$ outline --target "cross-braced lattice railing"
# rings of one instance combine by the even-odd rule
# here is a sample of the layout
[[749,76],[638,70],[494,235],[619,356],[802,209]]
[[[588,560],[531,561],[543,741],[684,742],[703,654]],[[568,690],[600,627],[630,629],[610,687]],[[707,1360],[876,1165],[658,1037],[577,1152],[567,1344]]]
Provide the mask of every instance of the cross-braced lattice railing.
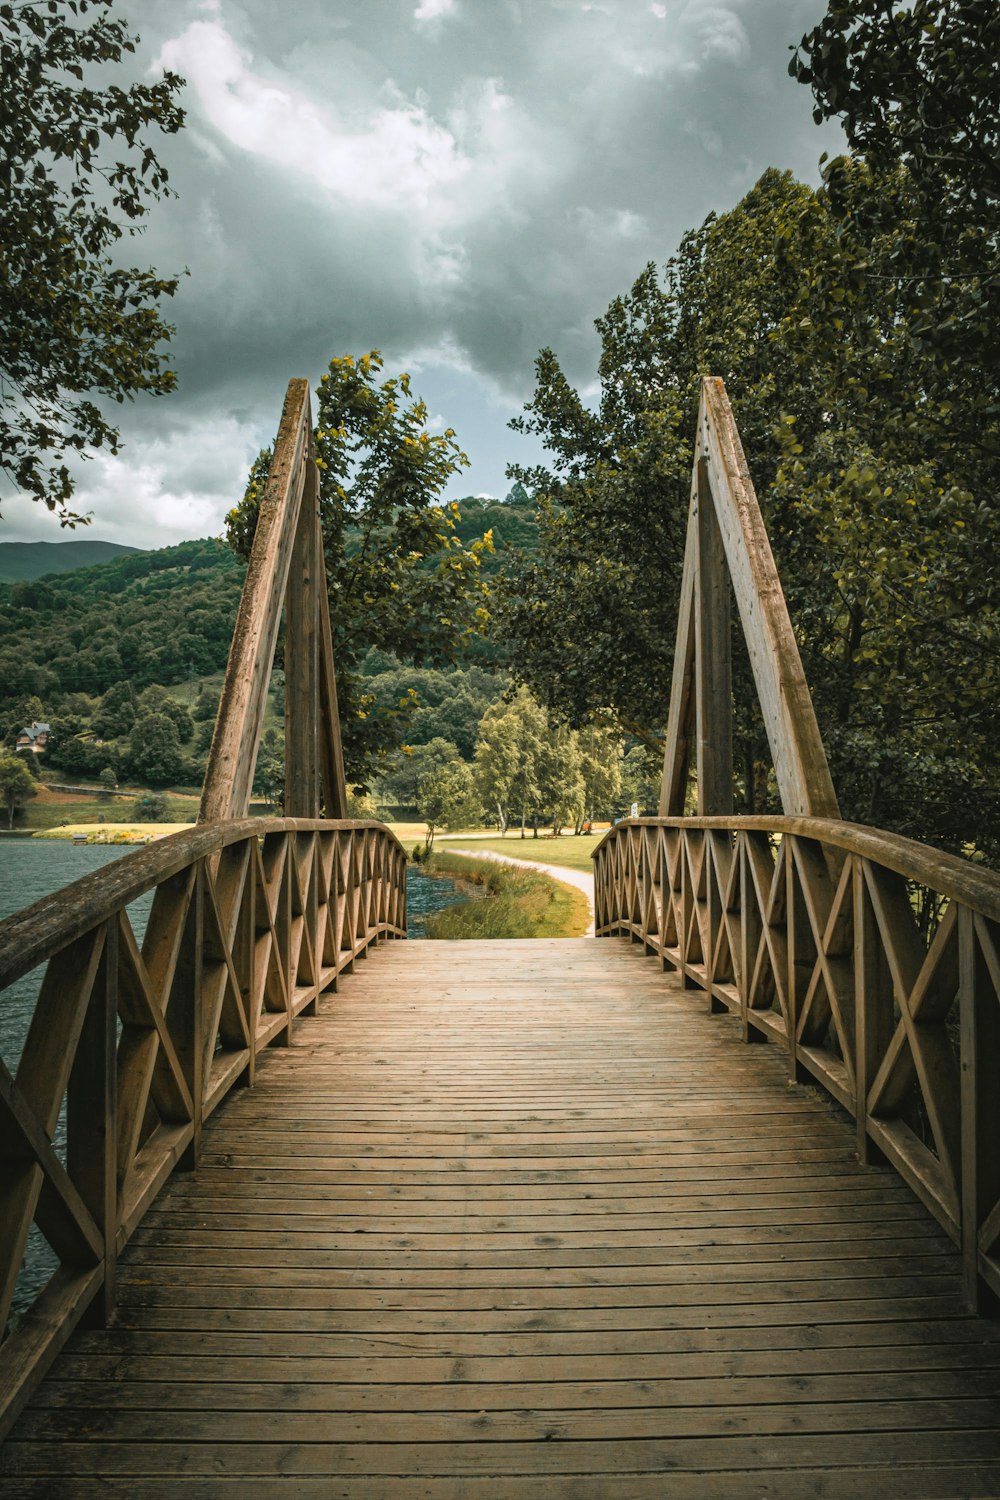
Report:
[[968,1297],[974,1306],[983,1285],[1000,1294],[1000,876],[974,864],[888,833],[834,820],[777,816],[753,818],[696,817],[634,820],[612,829],[595,852],[596,935],[629,935],[681,973],[686,984],[704,991],[712,1008],[739,1016],[745,1040],[772,1039],[787,1049],[792,1076],[811,1075],[857,1120],[858,1152],[864,1160],[872,1142],[915,1190],[963,1252]]
[[[5,1429],[80,1317],[91,1307],[106,1317],[114,1307],[116,1258],[174,1168],[196,1164],[203,1122],[234,1087],[251,1083],[263,1049],[290,1041],[293,1025],[377,940],[406,936],[405,853],[389,830],[378,823],[274,818],[205,824],[159,841],[56,893],[0,924],[0,993],[42,965],[44,972],[19,1061],[13,1070],[0,1059],[0,1330],[0,1433]],[[57,1264],[44,1286],[36,1289],[39,1231]],[[144,896],[151,900],[143,937],[138,940],[129,907]],[[32,1245],[35,1271],[25,1285],[25,1257]]]

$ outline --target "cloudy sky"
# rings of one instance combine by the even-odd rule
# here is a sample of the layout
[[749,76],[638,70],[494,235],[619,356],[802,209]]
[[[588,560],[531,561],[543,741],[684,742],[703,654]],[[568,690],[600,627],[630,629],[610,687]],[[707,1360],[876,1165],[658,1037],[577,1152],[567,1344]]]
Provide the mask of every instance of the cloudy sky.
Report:
[[[505,464],[533,450],[505,426],[532,391],[532,362],[541,345],[553,346],[570,376],[585,388],[594,378],[594,319],[649,261],[667,259],[685,230],[732,206],[770,164],[816,182],[818,156],[834,139],[812,123],[810,93],[787,78],[788,49],[826,10],[823,0],[297,0],[119,0],[140,37],[143,70],[172,69],[186,78],[187,129],[162,147],[179,197],[158,207],[133,253],[163,273],[189,269],[169,313],[177,327],[172,359],[181,383],[175,396],[128,405],[120,417],[126,446],[118,460],[98,457],[80,467],[76,505],[95,517],[87,535],[148,547],[220,532],[224,513],[241,495],[249,460],[273,436],[287,379],[304,374],[315,383],[332,356],[380,347],[390,370],[409,369],[438,426],[453,426],[473,462],[451,493],[506,493]],[[0,540],[65,539],[46,511],[17,500],[5,504]]]

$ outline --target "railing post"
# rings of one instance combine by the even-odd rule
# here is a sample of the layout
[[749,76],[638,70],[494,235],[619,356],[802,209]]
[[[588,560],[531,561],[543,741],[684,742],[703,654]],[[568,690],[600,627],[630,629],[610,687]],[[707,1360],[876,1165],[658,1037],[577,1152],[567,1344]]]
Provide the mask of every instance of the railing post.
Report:
[[117,1086],[118,920],[117,913],[104,924],[103,949],[95,982],[88,1002],[67,1090],[67,1170],[102,1237],[104,1272],[101,1290],[92,1306],[91,1315],[104,1324],[113,1317],[116,1295],[119,1200],[117,1174]]
[[856,1032],[855,1055],[855,1098],[857,1154],[860,1162],[867,1163],[872,1159],[874,1150],[867,1131],[868,1095],[893,1033],[893,994],[891,978],[867,887],[863,860],[851,855],[853,891],[854,986]]
[[[309,837],[309,885],[303,913],[303,920],[307,927],[311,951],[313,955],[313,972],[310,977],[314,986],[318,986],[323,963],[321,936],[318,929],[319,907],[318,891],[320,868],[319,836],[314,832]],[[314,1016],[318,1014],[318,988],[316,994],[301,1014]]]
[[168,1022],[177,1057],[192,1099],[192,1140],[180,1163],[182,1168],[193,1170],[197,1165],[200,1152],[205,1092],[203,1031],[204,1027],[203,982],[204,952],[204,861],[197,861],[181,945],[173,980],[168,1010]]
[[800,1018],[816,959],[816,952],[804,896],[801,889],[795,857],[794,836],[785,834],[786,890],[785,914],[787,953],[787,982],[789,1074],[793,1080],[806,1081],[798,1059]]
[[717,868],[715,840],[718,836],[707,829],[704,834],[702,873],[705,884],[705,929],[707,936],[702,955],[705,972],[706,991],[708,995],[710,1013],[727,1012],[727,1006],[714,995],[716,951],[719,931],[723,920],[719,873]]
[[967,907],[958,908],[961,1099],[961,1244],[965,1296],[971,1311],[982,1311],[987,1291],[979,1272],[980,1225],[1000,1198],[1000,1153],[996,1150],[1000,1122],[1000,1099],[997,1094],[995,1068],[1000,1052],[1000,1005],[981,953],[976,932],[976,917]]
[[277,890],[274,923],[278,952],[278,961],[284,975],[286,998],[286,1024],[282,1034],[276,1039],[279,1045],[291,1045],[294,1010],[294,993],[296,974],[293,965],[292,942],[292,863],[293,859],[292,834],[286,831],[282,836],[284,844],[282,868]]

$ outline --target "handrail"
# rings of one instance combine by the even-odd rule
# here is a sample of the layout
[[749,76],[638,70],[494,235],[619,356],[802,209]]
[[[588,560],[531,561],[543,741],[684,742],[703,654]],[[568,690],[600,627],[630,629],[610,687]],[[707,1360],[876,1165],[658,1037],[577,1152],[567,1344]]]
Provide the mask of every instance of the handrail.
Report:
[[788,1052],[791,1076],[817,1080],[857,1122],[857,1150],[864,1161],[875,1147],[918,1194],[962,1251],[967,1298],[979,1307],[985,1289],[1000,1296],[1000,942],[1000,874],[891,833],[837,820],[792,816],[633,819],[612,829],[594,851],[596,935],[628,935],[708,996],[710,1010],[726,1010],[740,1019],[744,1040],[773,1040]]
[[974,907],[992,920],[1000,921],[1000,874],[984,866],[889,831],[836,819],[775,815],[748,816],[702,816],[630,819],[608,830],[593,852],[594,859],[623,827],[661,827],[723,831],[757,831],[772,834],[790,833],[817,840],[837,849],[879,862],[908,880],[936,889],[941,895]]
[[[136,851],[0,922],[0,992],[44,963],[45,971],[15,1074],[0,1059],[0,1331],[0,1436],[5,1432],[74,1326],[91,1306],[105,1319],[114,1311],[116,1259],[174,1168],[197,1164],[203,1123],[234,1086],[251,1084],[261,1051],[290,1040],[295,1019],[315,1007],[374,942],[406,936],[405,852],[386,826],[372,821],[266,818],[200,825]],[[44,1235],[59,1264],[12,1329],[8,1323],[33,1224]],[[152,905],[141,944],[131,924],[129,904],[152,891]]]

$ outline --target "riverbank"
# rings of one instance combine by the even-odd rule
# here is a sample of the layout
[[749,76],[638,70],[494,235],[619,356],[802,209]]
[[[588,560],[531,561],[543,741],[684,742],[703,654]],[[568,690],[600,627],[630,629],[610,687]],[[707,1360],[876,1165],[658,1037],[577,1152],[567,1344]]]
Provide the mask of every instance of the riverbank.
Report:
[[427,937],[450,940],[471,939],[581,937],[593,932],[593,917],[585,892],[572,877],[572,872],[546,869],[489,855],[480,858],[476,852],[450,849],[434,851],[429,860],[429,872],[474,885],[479,895],[448,907],[426,921]]
[[571,866],[544,862],[538,859],[527,859],[491,849],[465,849],[449,844],[447,852],[461,858],[496,862],[513,867],[542,873],[551,879],[582,893],[587,903],[589,921],[582,936],[593,937],[595,929],[594,880],[592,872]]
[[194,825],[188,822],[124,823],[105,822],[101,823],[75,823],[34,831],[29,835],[33,840],[44,841],[59,840],[100,845],[140,845],[190,828]]

